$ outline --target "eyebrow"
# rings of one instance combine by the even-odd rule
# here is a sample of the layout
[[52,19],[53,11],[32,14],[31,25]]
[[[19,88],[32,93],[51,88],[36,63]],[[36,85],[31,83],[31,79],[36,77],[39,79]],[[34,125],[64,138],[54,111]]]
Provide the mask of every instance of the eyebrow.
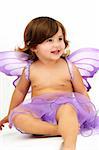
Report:
[[[63,37],[63,35],[59,35],[58,38]],[[47,39],[53,38],[51,37]]]
[[63,37],[63,35],[59,35],[58,37]]

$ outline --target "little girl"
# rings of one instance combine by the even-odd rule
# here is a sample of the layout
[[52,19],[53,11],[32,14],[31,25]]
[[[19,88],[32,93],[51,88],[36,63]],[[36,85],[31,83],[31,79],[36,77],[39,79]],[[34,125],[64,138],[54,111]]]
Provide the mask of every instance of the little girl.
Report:
[[[24,69],[21,77],[13,93],[11,102],[8,114],[5,118],[1,120],[0,125],[1,130],[5,123],[9,122],[10,129],[14,125],[19,131],[23,133],[36,134],[46,134],[50,136],[53,135],[53,136],[58,135],[63,137],[64,141],[63,150],[75,150],[76,147],[77,135],[86,131],[90,131],[90,129],[95,129],[97,121],[95,115],[96,117],[96,112],[94,109],[93,105],[90,100],[85,87],[83,83],[82,78],[76,66],[69,61],[64,58],[65,50],[68,46],[68,42],[66,39],[66,34],[65,30],[63,26],[60,22],[48,17],[39,17],[32,20],[27,26],[24,33],[24,49],[19,48],[18,50],[29,54],[30,58],[30,62]],[[25,97],[30,87],[31,85],[31,102],[26,104],[23,103]]]

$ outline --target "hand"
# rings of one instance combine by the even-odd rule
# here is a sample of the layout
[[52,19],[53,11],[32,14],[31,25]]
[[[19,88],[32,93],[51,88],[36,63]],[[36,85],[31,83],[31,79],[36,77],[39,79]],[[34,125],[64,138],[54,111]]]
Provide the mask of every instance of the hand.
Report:
[[2,121],[1,119],[0,124],[0,129],[1,131],[4,126],[3,122]]
[[0,122],[0,129],[1,131],[4,126],[4,124],[8,122],[8,116],[5,116]]

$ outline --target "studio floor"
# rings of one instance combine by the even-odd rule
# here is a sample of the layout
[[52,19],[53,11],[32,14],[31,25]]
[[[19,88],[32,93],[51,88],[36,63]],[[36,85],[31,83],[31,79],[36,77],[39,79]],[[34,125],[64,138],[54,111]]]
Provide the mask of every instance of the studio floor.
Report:
[[[44,138],[38,137],[34,137],[30,135],[24,134],[22,134],[15,129],[13,128],[14,129],[9,129],[8,126],[4,126],[6,127],[1,131],[0,132],[0,149],[2,146],[2,150],[61,150],[61,146],[63,141],[62,137],[45,137],[47,138],[43,137]],[[77,150],[99,150],[99,135],[95,135],[88,137],[84,137],[80,135],[78,136],[77,145]]]

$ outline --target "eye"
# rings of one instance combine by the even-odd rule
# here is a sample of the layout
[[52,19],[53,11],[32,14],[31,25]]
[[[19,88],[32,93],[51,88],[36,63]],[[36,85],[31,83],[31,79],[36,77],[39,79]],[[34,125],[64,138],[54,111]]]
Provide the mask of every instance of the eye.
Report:
[[53,40],[51,38],[46,41],[51,42],[53,41]]
[[59,41],[62,41],[63,39],[64,38],[59,38]]

